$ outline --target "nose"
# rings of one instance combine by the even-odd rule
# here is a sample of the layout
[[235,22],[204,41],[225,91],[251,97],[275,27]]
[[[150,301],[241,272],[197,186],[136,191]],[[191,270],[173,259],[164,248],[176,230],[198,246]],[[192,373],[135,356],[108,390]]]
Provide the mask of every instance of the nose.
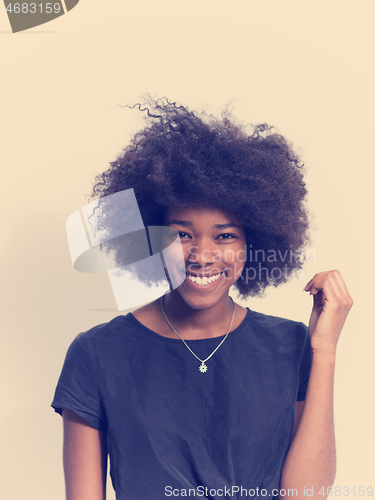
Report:
[[215,262],[214,245],[205,239],[201,241],[197,242],[197,244],[189,247],[188,264],[192,264],[200,267],[207,266]]

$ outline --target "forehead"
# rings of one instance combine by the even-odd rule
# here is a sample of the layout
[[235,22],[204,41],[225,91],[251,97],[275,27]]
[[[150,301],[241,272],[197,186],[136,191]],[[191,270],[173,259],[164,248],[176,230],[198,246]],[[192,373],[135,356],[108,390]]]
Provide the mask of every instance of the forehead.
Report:
[[187,223],[194,226],[199,224],[200,225],[214,226],[216,224],[224,224],[233,223],[241,226],[240,222],[232,215],[224,210],[218,208],[208,207],[169,207],[165,213],[164,222],[165,224],[172,223],[177,224],[179,221]]

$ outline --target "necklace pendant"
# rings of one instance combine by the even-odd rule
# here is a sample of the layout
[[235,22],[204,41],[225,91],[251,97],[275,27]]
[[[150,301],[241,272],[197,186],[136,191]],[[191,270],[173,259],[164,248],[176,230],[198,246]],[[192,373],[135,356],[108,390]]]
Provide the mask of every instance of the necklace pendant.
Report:
[[202,373],[206,373],[208,369],[208,368],[204,362],[202,360],[201,366],[200,364],[199,371]]

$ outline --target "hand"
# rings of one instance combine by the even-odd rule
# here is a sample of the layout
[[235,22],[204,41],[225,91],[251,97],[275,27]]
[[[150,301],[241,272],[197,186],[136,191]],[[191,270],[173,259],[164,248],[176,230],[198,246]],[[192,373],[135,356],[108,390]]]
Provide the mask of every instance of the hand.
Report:
[[331,271],[318,273],[309,281],[304,290],[308,292],[312,295],[314,300],[312,312],[309,323],[309,331],[311,342],[312,352],[334,353],[339,337],[347,316],[353,304],[353,300],[349,294],[343,278],[338,270]]

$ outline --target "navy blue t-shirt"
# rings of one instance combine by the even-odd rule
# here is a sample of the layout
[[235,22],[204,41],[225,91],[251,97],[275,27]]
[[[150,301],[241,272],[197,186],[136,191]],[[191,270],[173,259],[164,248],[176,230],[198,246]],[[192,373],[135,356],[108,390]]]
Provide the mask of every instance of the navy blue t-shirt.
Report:
[[[283,463],[291,441],[296,400],[304,400],[311,363],[311,351],[307,327],[301,323],[262,314],[248,309],[245,319],[228,337],[215,354],[207,362],[208,372],[199,372],[200,363],[180,340],[163,337],[144,326],[130,313],[78,335],[69,347],[51,406],[61,415],[63,408],[73,410],[95,428],[106,432],[111,476],[117,500],[156,500],[179,496],[214,499],[221,498],[239,499],[245,496],[245,488],[253,498],[271,495],[272,489],[278,487]],[[206,359],[224,337],[207,339],[189,340],[188,344],[200,359]]]

